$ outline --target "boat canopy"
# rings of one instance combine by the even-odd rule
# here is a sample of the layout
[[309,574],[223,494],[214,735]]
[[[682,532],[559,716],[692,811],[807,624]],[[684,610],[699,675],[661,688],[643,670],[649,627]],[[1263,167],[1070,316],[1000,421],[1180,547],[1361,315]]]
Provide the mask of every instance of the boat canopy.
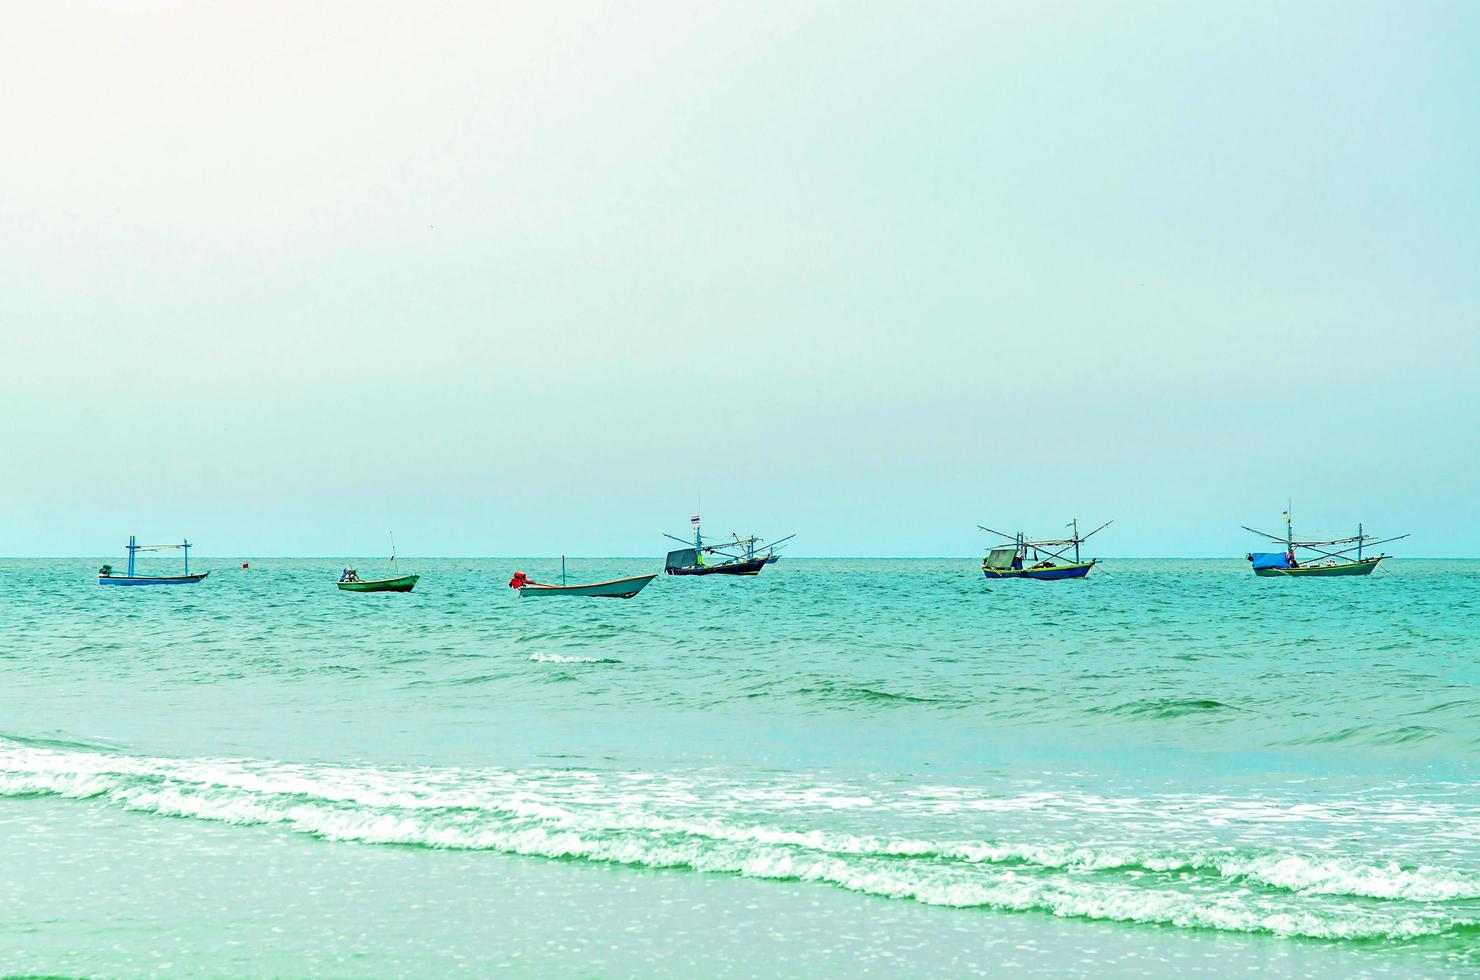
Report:
[[1282,569],[1290,567],[1286,553],[1254,553],[1249,556],[1254,570],[1265,569]]
[[667,554],[665,568],[670,569],[691,567],[697,564],[697,551],[692,548],[673,550]]
[[996,570],[1004,570],[1011,569],[1017,554],[1017,548],[1015,544],[1009,546],[995,547],[990,550],[984,561],[984,567]]

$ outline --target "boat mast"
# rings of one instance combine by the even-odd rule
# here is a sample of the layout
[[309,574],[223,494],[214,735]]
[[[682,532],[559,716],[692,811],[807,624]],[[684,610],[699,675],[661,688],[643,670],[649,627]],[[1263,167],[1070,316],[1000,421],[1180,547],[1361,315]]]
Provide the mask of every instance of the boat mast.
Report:
[[566,586],[567,582],[566,557],[562,554],[562,587]]
[[128,577],[134,577],[135,567],[135,557],[137,548],[135,535],[130,535],[127,547],[128,555]]
[[1077,517],[1072,522],[1075,551],[1075,564],[1081,564],[1080,553],[1080,541],[1077,529]]
[[1363,526],[1361,522],[1359,522],[1357,552],[1357,559],[1359,563],[1362,561],[1362,551],[1364,534],[1363,531]]
[[184,557],[184,575],[189,576],[188,554],[190,546],[188,539],[182,539],[182,546]]
[[1291,513],[1292,502],[1287,498],[1287,509],[1285,513],[1285,518],[1287,526],[1287,554],[1293,563],[1294,550],[1293,537],[1293,518]]

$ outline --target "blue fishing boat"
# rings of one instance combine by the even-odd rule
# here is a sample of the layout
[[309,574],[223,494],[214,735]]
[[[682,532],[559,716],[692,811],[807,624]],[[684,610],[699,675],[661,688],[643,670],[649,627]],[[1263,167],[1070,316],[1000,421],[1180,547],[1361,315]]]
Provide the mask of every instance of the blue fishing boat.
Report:
[[[1097,563],[1097,559],[1082,561],[1081,544],[1114,521],[1108,521],[1084,535],[1079,535],[1076,518],[1067,527],[1073,528],[1071,537],[1060,539],[1029,539],[1022,531],[1010,534],[979,525],[980,529],[999,536],[1012,543],[991,548],[983,560],[983,573],[987,579],[1023,579],[1043,581],[1084,578]],[[1072,547],[1072,559],[1067,555]]]
[[[764,539],[754,536],[742,538],[732,532],[731,540],[718,543],[705,542],[701,532],[699,515],[690,518],[694,536],[692,544],[686,539],[667,534],[663,536],[687,546],[667,553],[664,570],[667,574],[680,576],[717,574],[751,576],[757,575],[768,564],[773,564],[780,558],[775,549],[794,538],[795,534],[767,543]],[[705,561],[706,554],[719,560]]]
[[[205,578],[210,572],[204,572],[192,575],[189,571],[188,554],[191,545],[186,539],[179,544],[153,545],[137,545],[135,535],[130,535],[127,546],[127,570],[125,575],[115,575],[111,565],[104,565],[100,568],[98,581],[100,585],[120,585],[129,586],[194,584]],[[175,549],[183,550],[184,560],[183,574],[174,576],[144,575],[136,574],[136,555],[140,552],[166,551]]]
[[[1356,536],[1320,540],[1294,540],[1291,510],[1289,504],[1282,516],[1287,528],[1285,536],[1274,535],[1246,526],[1242,528],[1286,547],[1283,552],[1250,553],[1246,555],[1256,576],[1288,578],[1366,576],[1371,574],[1389,554],[1367,555],[1366,550],[1378,545],[1409,537],[1408,533],[1385,538],[1366,535],[1363,524],[1359,523]],[[1301,552],[1309,554],[1301,559]]]

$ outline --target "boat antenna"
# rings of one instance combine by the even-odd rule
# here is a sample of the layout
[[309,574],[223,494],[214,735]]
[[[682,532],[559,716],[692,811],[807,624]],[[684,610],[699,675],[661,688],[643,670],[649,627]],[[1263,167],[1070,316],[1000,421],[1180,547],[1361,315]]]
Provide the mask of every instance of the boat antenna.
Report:
[[398,567],[396,563],[396,551],[393,531],[388,533],[390,538],[391,548],[391,553],[389,563],[393,572],[398,571]]

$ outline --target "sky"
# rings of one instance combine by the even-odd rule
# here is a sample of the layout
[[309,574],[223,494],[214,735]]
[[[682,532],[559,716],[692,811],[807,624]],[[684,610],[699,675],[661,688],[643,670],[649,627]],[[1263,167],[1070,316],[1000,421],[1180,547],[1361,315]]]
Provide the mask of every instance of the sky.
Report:
[[1277,526],[1290,499],[1298,532],[1414,531],[1394,552],[1434,557],[1480,555],[1480,6],[1468,3],[694,3],[0,3],[0,555],[114,555],[130,533],[165,542],[188,534],[201,555],[378,555],[390,530],[406,555],[659,555],[702,506],[706,531],[797,535],[795,555],[973,556],[989,543],[976,524],[1055,535],[1069,519],[1116,522],[1096,540],[1104,556],[1241,556],[1259,543],[1238,526]]

